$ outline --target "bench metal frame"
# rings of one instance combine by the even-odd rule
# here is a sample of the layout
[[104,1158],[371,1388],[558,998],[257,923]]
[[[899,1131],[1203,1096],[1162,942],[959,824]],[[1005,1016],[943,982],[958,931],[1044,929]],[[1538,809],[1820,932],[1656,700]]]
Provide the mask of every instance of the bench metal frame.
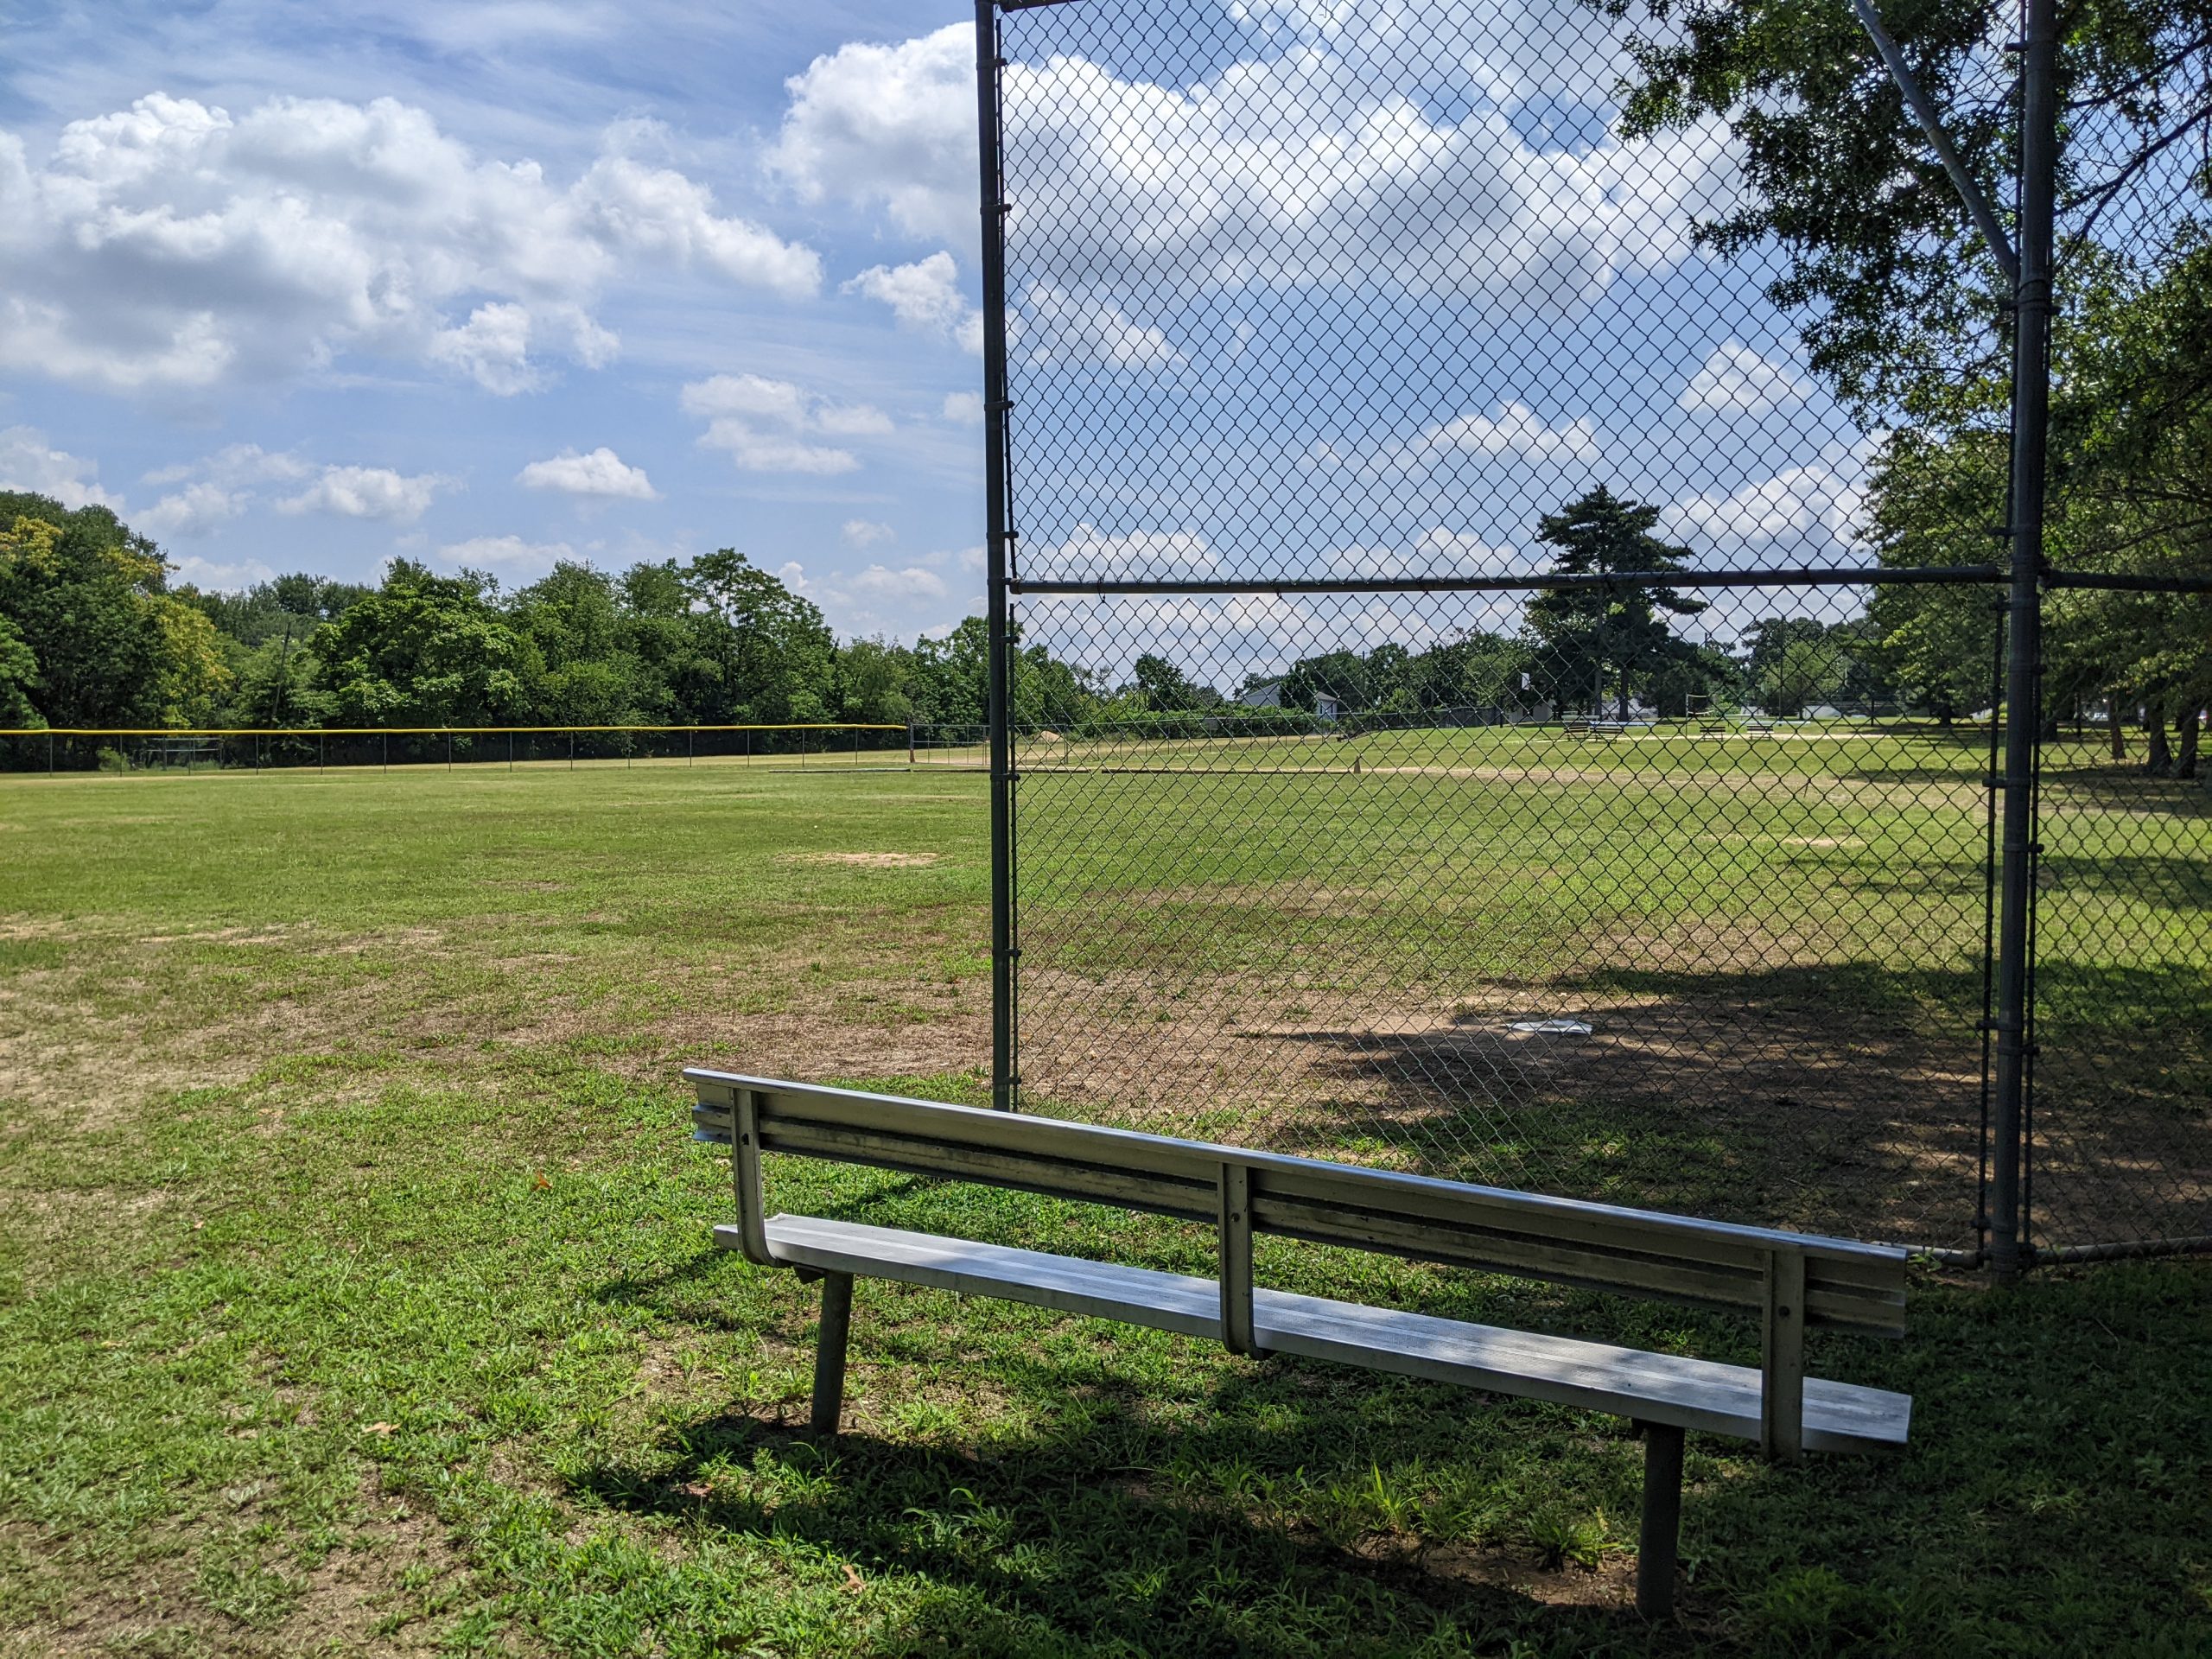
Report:
[[[1909,1400],[1819,1380],[1808,1410],[1803,1342],[1808,1327],[1892,1336],[1904,1333],[1906,1252],[1892,1247],[1656,1213],[1045,1118],[695,1069],[696,1138],[730,1147],[738,1222],[715,1236],[760,1266],[791,1268],[825,1281],[811,1419],[817,1431],[834,1433],[840,1421],[854,1274],[872,1274],[1206,1334],[1241,1356],[1294,1351],[1467,1383],[1471,1368],[1465,1357],[1422,1359],[1422,1332],[1513,1333],[1257,1289],[1252,1240],[1268,1234],[1748,1315],[1760,1321],[1763,1360],[1758,1371],[1530,1336],[1560,1350],[1672,1368],[1669,1380],[1630,1393],[1581,1379],[1472,1367],[1479,1386],[1630,1414],[1647,1439],[1637,1605],[1655,1618],[1671,1611],[1685,1428],[1755,1439],[1768,1458],[1789,1461],[1808,1450],[1859,1450],[1903,1443]],[[1182,1300],[1173,1311],[1084,1294],[1021,1265],[1052,1263],[1164,1282],[1178,1278],[984,1246],[963,1246],[985,1265],[969,1271],[898,1253],[898,1245],[960,1243],[766,1214],[760,1154],[771,1151],[995,1185],[1211,1224],[1219,1243],[1216,1284],[1180,1279],[1162,1294]],[[1350,1313],[1421,1327],[1414,1340],[1366,1353],[1342,1321]],[[835,1224],[849,1237],[842,1247],[805,1234]],[[1210,1291],[1211,1307],[1192,1304],[1192,1290]],[[883,1241],[880,1261],[864,1235]]]

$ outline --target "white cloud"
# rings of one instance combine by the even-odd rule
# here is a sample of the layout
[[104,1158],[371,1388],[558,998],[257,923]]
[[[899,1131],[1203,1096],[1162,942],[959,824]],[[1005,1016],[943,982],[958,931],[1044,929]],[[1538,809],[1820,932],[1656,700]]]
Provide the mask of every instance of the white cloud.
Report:
[[1812,384],[1789,366],[1773,362],[1732,340],[1713,350],[1683,389],[1676,406],[1686,412],[1737,413],[1756,415],[1801,404],[1815,394]]
[[936,573],[916,565],[894,570],[880,564],[872,564],[844,585],[853,595],[873,605],[910,604],[942,600],[947,595],[946,584]]
[[556,563],[574,559],[574,550],[565,542],[537,543],[512,534],[496,537],[480,537],[440,547],[438,556],[451,567],[501,571],[512,579],[533,578],[550,571]]
[[947,394],[944,400],[941,412],[946,420],[961,425],[982,425],[984,415],[983,399],[980,392],[957,391]]
[[602,446],[585,454],[567,448],[555,457],[530,463],[518,473],[517,481],[528,488],[555,491],[578,496],[652,500],[660,499],[643,468],[625,464],[612,448]]
[[248,493],[226,489],[216,483],[202,480],[160,499],[152,508],[133,515],[133,528],[157,537],[200,536],[240,515],[251,498]]
[[863,549],[895,539],[895,531],[892,524],[855,518],[846,521],[842,527],[842,536],[847,545],[858,549]]
[[442,329],[432,334],[427,352],[431,359],[466,372],[487,391],[504,397],[539,389],[547,383],[545,374],[529,360],[529,349],[532,322],[529,310],[520,304],[500,302],[478,306],[464,326]]
[[[1255,34],[1243,55],[1191,85],[1129,79],[1074,52],[1014,59],[1001,78],[1007,153],[1019,160],[1009,228],[1018,245],[1053,248],[1062,308],[1116,306],[1131,329],[1172,327],[1136,296],[1325,287],[1485,303],[1494,313],[1552,321],[1584,312],[1621,274],[1660,270],[1693,256],[1688,209],[1730,188],[1734,160],[1725,127],[1714,121],[1630,144],[1615,137],[1606,92],[1626,64],[1574,0],[1469,8],[1446,19],[1409,0],[1354,6],[1259,2],[1237,11]],[[899,45],[849,45],[797,75],[771,166],[805,200],[830,197],[884,213],[904,235],[975,246],[971,35],[958,24]]]
[[1110,535],[1085,522],[1058,543],[1033,552],[1038,571],[1084,576],[1170,579],[1200,575],[1217,569],[1218,560],[1204,537],[1191,531],[1137,531]]
[[1096,364],[1124,370],[1164,370],[1179,365],[1184,360],[1160,328],[1134,321],[1114,300],[1103,292],[1077,293],[1058,286],[1041,284],[1027,289],[1009,327],[1009,343],[1025,362],[1038,365],[1060,362]]
[[888,416],[872,406],[864,404],[843,405],[823,403],[814,405],[809,416],[814,426],[823,433],[842,436],[888,435],[894,429]]
[[814,203],[829,197],[883,210],[906,234],[971,246],[977,237],[975,33],[963,22],[897,45],[851,43],[822,57],[785,83],[791,100],[767,164],[803,200]]
[[531,160],[482,157],[441,130],[429,112],[386,98],[359,105],[327,99],[274,99],[243,114],[156,92],[124,110],[68,124],[43,162],[34,162],[19,136],[0,134],[0,369],[113,391],[207,387],[227,378],[283,377],[328,367],[347,355],[446,364],[504,393],[543,383],[548,372],[528,353],[550,348],[588,367],[610,361],[618,342],[589,313],[611,286],[676,266],[771,293],[798,297],[819,290],[818,256],[749,221],[718,214],[707,188],[677,172],[641,165],[622,149],[632,129],[614,128],[600,158],[566,186]]
[[834,404],[790,382],[746,373],[718,375],[683,386],[679,402],[686,412],[709,420],[700,444],[727,451],[740,470],[828,476],[857,470],[861,462],[844,447],[809,442],[814,436],[849,437],[880,435],[893,430],[889,418],[868,404]]
[[702,381],[685,384],[680,393],[680,405],[686,413],[702,416],[737,416],[757,417],[792,425],[804,420],[808,397],[797,385],[750,373],[717,375]]
[[276,572],[260,560],[249,559],[221,563],[188,555],[172,559],[172,582],[213,592],[238,592],[259,582],[273,580]]
[[894,267],[878,264],[843,284],[845,292],[860,294],[889,306],[900,325],[938,335],[979,356],[983,350],[983,318],[982,311],[969,303],[961,286],[955,262],[950,253],[940,251],[920,261]]
[[25,424],[0,429],[0,488],[48,495],[72,510],[87,505],[120,505],[119,499],[105,492],[97,481],[97,464],[50,447],[43,431]]
[[315,468],[293,454],[267,452],[256,444],[237,442],[196,461],[177,464],[148,472],[143,481],[158,486],[201,478],[232,488],[265,481],[296,480],[308,476]]
[[421,516],[440,491],[452,487],[454,481],[441,474],[404,475],[392,469],[353,466],[327,466],[308,490],[276,503],[278,512],[296,514],[315,510],[345,517],[411,523]]
[[1694,495],[1669,505],[1657,528],[1707,556],[1704,562],[1722,567],[1748,563],[1819,564],[1829,563],[1857,542],[1864,499],[1863,475],[1848,450],[1840,450],[1816,462],[1784,470],[1730,492]]
[[1414,438],[1388,451],[1391,462],[1412,471],[1449,467],[1466,458],[1559,466],[1596,460],[1599,451],[1595,426],[1585,417],[1554,428],[1528,405],[1510,400],[1486,414],[1468,413],[1428,428]]
[[750,221],[716,216],[711,190],[671,169],[645,167],[625,154],[609,153],[596,162],[571,193],[580,217],[595,238],[626,252],[709,270],[737,283],[797,298],[817,292],[822,276],[820,258],[811,249],[788,243]]
[[1355,547],[1336,550],[1328,561],[1333,575],[1382,579],[1408,576],[1433,577],[1484,577],[1514,574],[1529,569],[1532,562],[1514,547],[1496,545],[1471,532],[1433,527],[1420,534],[1410,548]]

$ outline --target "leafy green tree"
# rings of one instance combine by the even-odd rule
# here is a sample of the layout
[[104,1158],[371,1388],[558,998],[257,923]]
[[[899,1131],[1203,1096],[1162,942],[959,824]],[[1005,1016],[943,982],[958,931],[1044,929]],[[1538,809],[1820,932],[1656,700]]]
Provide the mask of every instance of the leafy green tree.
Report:
[[837,658],[838,719],[872,724],[904,724],[916,718],[910,685],[914,668],[912,652],[880,638],[855,639],[840,649]]
[[834,638],[817,607],[732,548],[693,559],[683,577],[692,605],[706,620],[707,642],[719,677],[717,719],[728,723],[827,721],[834,696]]
[[[1526,616],[1563,701],[1578,701],[1586,691],[1592,708],[1602,706],[1605,686],[1617,690],[1618,719],[1628,719],[1633,683],[1640,677],[1649,683],[1666,668],[1685,669],[1700,658],[1696,649],[1674,634],[1659,613],[1691,617],[1708,607],[1662,584],[1606,586],[1546,590],[1529,603]],[[1663,542],[1653,534],[1660,509],[1616,497],[1602,485],[1539,522],[1539,539],[1556,548],[1553,569],[1563,575],[1582,576],[1627,572],[1665,573],[1687,570],[1689,550]]]
[[[1801,315],[1812,365],[1864,413],[1902,410],[1915,422],[1948,425],[2001,390],[2005,294],[2001,273],[1973,228],[1955,189],[1847,0],[1649,0],[1637,39],[1621,129],[1631,139],[1720,118],[1740,154],[1744,190],[1694,230],[1700,243],[1732,257],[1778,244],[1785,264],[1767,290],[1778,307]],[[2063,118],[2060,194],[2083,218],[2163,156],[2202,151],[2212,106],[2202,92],[2212,54],[2212,18],[2200,0],[2105,0],[2061,8],[2057,90]],[[1986,198],[2002,202],[2018,143],[2017,102],[1993,46],[1991,10],[1980,0],[1914,0],[1881,7],[1885,23]],[[1626,19],[1625,0],[1588,0],[1597,10]],[[2202,193],[2212,181],[2200,170],[2190,187]]]
[[29,696],[38,684],[38,666],[35,653],[10,619],[0,613],[0,727],[16,728],[37,727],[44,724]]
[[42,725],[88,728],[197,723],[208,715],[230,678],[204,617],[166,590],[167,567],[152,541],[127,529],[109,508],[95,505],[68,511],[48,497],[0,492],[0,616],[12,641],[9,683]]
[[377,593],[350,604],[336,618],[318,626],[310,644],[323,669],[334,718],[340,725],[394,726],[496,725],[512,720],[524,704],[526,684],[541,671],[533,645],[517,632],[490,598],[494,585],[480,575],[440,575],[412,560],[395,561]]
[[507,608],[510,620],[534,646],[541,671],[526,690],[532,723],[578,726],[654,723],[637,704],[642,666],[629,647],[629,635],[613,580],[582,564],[563,561],[546,577],[515,594]]
[[1533,690],[1523,686],[1523,677],[1531,674],[1533,661],[1526,641],[1478,632],[1471,632],[1433,647],[1412,659],[1410,671],[1419,707],[1431,710],[1471,710],[1525,706],[1536,698]]
[[653,723],[675,725],[711,722],[709,711],[721,708],[721,677],[715,637],[721,620],[695,608],[683,565],[672,560],[633,566],[617,581],[625,640],[636,670],[631,702]]
[[1135,687],[1142,697],[1145,707],[1156,713],[1185,713],[1219,704],[1223,699],[1214,689],[1196,684],[1176,665],[1155,653],[1139,656],[1134,666]]

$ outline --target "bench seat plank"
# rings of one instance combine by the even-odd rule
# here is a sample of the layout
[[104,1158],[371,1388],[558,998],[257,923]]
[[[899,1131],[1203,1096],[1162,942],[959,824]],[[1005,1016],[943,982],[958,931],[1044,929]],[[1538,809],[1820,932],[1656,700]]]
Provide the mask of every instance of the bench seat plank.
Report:
[[[1759,1370],[1259,1288],[1254,1298],[1255,1331],[1260,1347],[1758,1441],[1761,1436]],[[785,1215],[766,1222],[768,1248],[790,1266],[905,1281],[1220,1340],[1220,1293],[1213,1280],[854,1223]],[[1906,1440],[1911,1402],[1909,1395],[1808,1377],[1804,1382],[1804,1446],[1810,1450],[1859,1451],[1900,1447]],[[716,1227],[717,1243],[741,1249],[738,1229]]]

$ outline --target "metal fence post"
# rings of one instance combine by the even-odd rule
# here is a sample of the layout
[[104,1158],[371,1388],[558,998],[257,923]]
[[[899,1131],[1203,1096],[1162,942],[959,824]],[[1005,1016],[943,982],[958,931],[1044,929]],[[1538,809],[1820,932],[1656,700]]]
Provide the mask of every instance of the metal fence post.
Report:
[[1012,537],[1007,493],[1009,399],[1006,340],[1005,204],[1001,148],[1001,67],[999,31],[995,0],[976,0],[982,308],[984,327],[987,535],[988,712],[989,720],[993,1052],[992,1103],[999,1110],[1014,1109],[1018,1087],[1014,1008],[1016,950],[1013,905],[1014,776],[1010,727],[1007,595]]
[[2056,149],[2056,0],[2027,0],[2022,55],[2022,130],[2016,234],[2019,264],[2013,315],[2012,419],[2007,527],[2011,546],[2001,870],[1995,1024],[1996,1053],[1992,1189],[1992,1263],[2000,1282],[2015,1279],[2031,1259],[2022,1199],[2031,1041],[2031,947],[2037,820],[2035,779],[2040,728],[2040,629]]

